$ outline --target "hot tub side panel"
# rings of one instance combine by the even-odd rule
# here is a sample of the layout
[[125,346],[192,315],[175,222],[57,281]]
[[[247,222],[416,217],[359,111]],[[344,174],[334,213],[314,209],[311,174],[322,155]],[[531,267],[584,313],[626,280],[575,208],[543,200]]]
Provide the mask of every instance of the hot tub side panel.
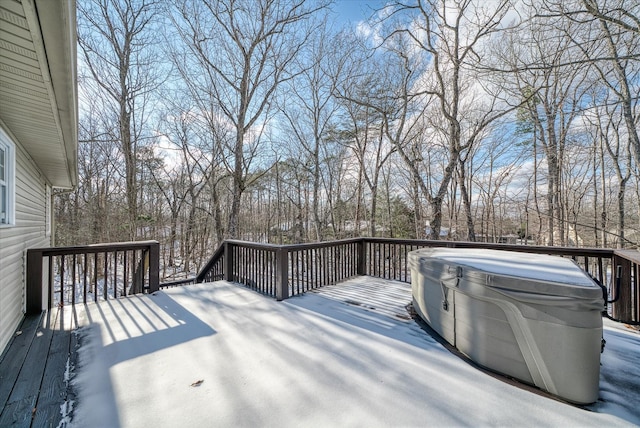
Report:
[[447,309],[443,309],[443,291],[438,281],[428,276],[420,269],[411,270],[411,285],[413,297],[413,308],[420,317],[446,341],[455,347],[455,321],[454,316],[455,298],[453,290],[445,288]]
[[[577,327],[544,321],[528,320],[527,325],[534,344],[529,346],[536,349],[530,353],[537,358],[534,359],[542,381],[536,382],[537,386],[569,401],[581,404],[593,403],[598,399],[599,391],[600,358],[601,348],[602,328],[584,327]],[[600,313],[591,315],[600,317]],[[536,370],[532,366],[530,371]]]
[[434,330],[451,345],[455,346],[455,320],[454,316],[455,300],[454,291],[447,287],[442,285],[439,277],[442,272],[442,266],[437,267],[434,272],[434,264],[423,261],[410,259],[411,265],[411,270],[413,303],[414,309],[421,318]]
[[464,293],[456,292],[456,315],[455,319],[456,345],[460,351],[482,366],[502,373],[530,384],[535,384],[511,325],[506,315],[505,310],[493,302],[480,300]]

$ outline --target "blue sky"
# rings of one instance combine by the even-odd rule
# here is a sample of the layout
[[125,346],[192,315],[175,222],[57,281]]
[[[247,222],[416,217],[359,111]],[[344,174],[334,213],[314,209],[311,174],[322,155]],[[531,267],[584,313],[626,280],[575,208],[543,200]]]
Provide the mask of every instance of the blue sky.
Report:
[[367,19],[372,14],[374,10],[379,8],[385,4],[386,0],[335,0],[332,10],[338,15],[338,19],[343,20],[346,22],[358,22]]

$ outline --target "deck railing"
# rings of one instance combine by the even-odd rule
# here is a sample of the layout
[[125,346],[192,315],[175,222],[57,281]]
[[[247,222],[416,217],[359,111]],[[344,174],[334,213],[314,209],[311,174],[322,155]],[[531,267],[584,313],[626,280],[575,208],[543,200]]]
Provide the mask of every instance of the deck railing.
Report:
[[280,300],[320,287],[336,283],[357,275],[365,275],[410,283],[410,271],[407,254],[416,249],[434,247],[494,249],[508,251],[553,255],[571,258],[596,281],[605,287],[607,294],[607,314],[613,319],[634,324],[640,322],[640,303],[639,280],[640,252],[607,249],[536,246],[450,241],[408,240],[385,238],[358,238],[345,240],[306,244],[284,245],[262,244],[240,241],[225,241],[202,271],[192,282],[202,282],[217,279],[224,279],[238,283]]
[[135,242],[113,243],[68,247],[27,249],[27,273],[26,277],[27,291],[27,313],[38,313],[44,309],[59,305],[72,304],[103,300],[141,293],[151,293],[159,289],[159,244],[156,240]]
[[295,245],[285,245],[263,244],[234,240],[227,240],[218,249],[196,277],[186,280],[175,281],[161,284],[161,289],[191,283],[207,282],[223,279],[245,285],[249,288],[280,300],[323,286],[337,283],[362,273],[362,267],[358,264],[365,259],[361,258],[362,238],[345,240]]
[[535,246],[449,241],[407,240],[383,238],[355,238],[328,242],[288,245],[262,244],[228,239],[218,249],[196,277],[159,284],[159,247],[156,241],[94,245],[77,247],[34,249],[27,251],[27,309],[32,312],[57,304],[71,304],[123,296],[192,283],[210,282],[222,279],[238,283],[264,294],[282,300],[322,286],[338,283],[354,276],[367,275],[396,281],[411,282],[407,254],[412,250],[431,247],[480,248],[553,255],[571,258],[607,290],[607,315],[613,319],[635,324],[640,322],[640,301],[639,280],[640,252],[628,250]]

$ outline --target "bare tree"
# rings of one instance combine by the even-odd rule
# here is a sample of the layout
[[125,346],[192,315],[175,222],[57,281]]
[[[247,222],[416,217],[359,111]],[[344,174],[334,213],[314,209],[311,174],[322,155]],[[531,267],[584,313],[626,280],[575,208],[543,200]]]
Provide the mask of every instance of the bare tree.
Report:
[[567,25],[563,27],[567,35],[583,53],[586,62],[592,65],[600,76],[600,84],[605,86],[616,96],[621,107],[627,134],[630,141],[636,163],[640,166],[640,134],[638,130],[640,123],[640,116],[637,111],[638,95],[638,88],[633,82],[637,81],[640,65],[640,5],[637,1],[619,0],[600,2],[593,0],[584,0],[565,2],[546,0],[544,12],[550,15],[558,15],[564,18],[563,22],[570,22],[578,26],[577,30]]
[[332,55],[333,46],[336,41],[328,31],[326,20],[309,41],[306,53],[298,58],[300,74],[286,83],[286,90],[280,103],[280,111],[286,120],[286,124],[281,131],[290,135],[296,143],[290,147],[300,159],[309,171],[312,182],[311,209],[315,239],[319,241],[323,240],[323,224],[325,219],[321,212],[323,196],[321,192],[322,188],[322,172],[325,154],[322,149],[338,107],[332,94],[333,84],[332,74],[340,72],[340,64]]
[[121,153],[124,159],[125,193],[127,204],[129,239],[135,239],[137,235],[138,203],[137,151],[145,136],[147,119],[151,113],[148,109],[151,96],[162,80],[160,75],[162,68],[156,62],[157,55],[153,48],[155,43],[153,36],[155,32],[153,21],[158,10],[156,2],[152,0],[91,0],[78,3],[79,19],[79,44],[83,57],[83,63],[99,89],[98,93],[85,93],[86,96],[107,97],[102,114],[106,116],[110,110],[114,121],[109,131],[110,139],[119,143]]
[[[469,0],[452,3],[439,0],[426,0],[413,3],[397,1],[390,6],[393,12],[388,19],[409,15],[411,19],[410,23],[392,25],[389,38],[399,33],[406,35],[417,49],[421,50],[429,64],[429,68],[420,88],[421,93],[435,100],[433,112],[442,120],[442,126],[437,125],[448,150],[448,160],[438,188],[432,193],[427,194],[431,211],[431,239],[439,239],[443,213],[443,203],[456,169],[461,160],[461,155],[473,145],[486,127],[492,122],[507,113],[508,110],[495,111],[492,106],[473,120],[466,121],[464,110],[464,98],[469,96],[468,71],[478,60],[482,44],[498,31],[503,20],[510,7],[510,1],[502,0],[495,3],[480,5]],[[474,240],[473,224],[467,206],[468,238]],[[465,183],[462,175],[460,183]],[[465,200],[469,199],[467,194]]]
[[581,53],[572,48],[572,41],[566,34],[571,30],[565,26],[559,30],[557,21],[563,18],[533,18],[527,22],[528,32],[520,30],[505,50],[511,57],[508,61],[515,72],[511,75],[523,100],[521,112],[526,115],[535,131],[534,145],[541,148],[546,161],[547,192],[546,197],[547,236],[546,241],[548,245],[564,244],[566,217],[562,202],[562,169],[566,159],[567,144],[574,129],[574,121],[583,109],[583,98],[591,83],[588,67],[577,67],[566,64],[581,58]]
[[171,16],[189,55],[190,79],[199,83],[200,90],[209,92],[215,100],[217,112],[223,115],[235,132],[235,137],[231,150],[233,157],[232,169],[233,185],[232,202],[227,233],[229,237],[237,237],[241,196],[246,188],[247,164],[252,153],[246,149],[251,143],[251,134],[261,132],[276,91],[280,85],[298,73],[294,61],[305,44],[313,28],[309,22],[314,13],[324,6],[320,4],[311,6],[306,1],[258,0],[241,1],[229,0],[207,0],[202,2],[182,1],[176,7],[178,13]]
[[[624,114],[620,113],[621,105],[608,103],[606,98],[594,107],[592,114],[586,115],[585,119],[594,126],[602,149],[602,163],[611,166],[607,169],[608,173],[603,177],[603,181],[614,183],[614,179],[609,175],[612,170],[615,175],[615,182],[617,182],[616,203],[617,230],[616,231],[618,247],[622,248],[626,245],[625,232],[626,216],[627,212],[625,205],[627,184],[631,178],[633,169],[632,160],[632,138],[624,138]],[[605,236],[602,241],[606,242],[606,221],[602,225]],[[603,192],[603,203],[606,203],[606,192]],[[603,207],[603,221],[607,215]],[[609,158],[608,162],[604,158],[605,154]]]

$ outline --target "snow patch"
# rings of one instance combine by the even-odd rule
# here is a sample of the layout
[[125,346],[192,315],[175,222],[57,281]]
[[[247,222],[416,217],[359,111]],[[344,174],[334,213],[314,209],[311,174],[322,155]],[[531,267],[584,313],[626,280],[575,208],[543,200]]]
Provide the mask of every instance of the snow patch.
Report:
[[78,333],[81,345],[78,350],[78,369],[72,381],[77,393],[77,405],[72,419],[68,427],[120,427],[117,408],[112,399],[113,395],[108,364],[103,356],[103,345],[102,336],[99,325],[93,324],[79,329]]

